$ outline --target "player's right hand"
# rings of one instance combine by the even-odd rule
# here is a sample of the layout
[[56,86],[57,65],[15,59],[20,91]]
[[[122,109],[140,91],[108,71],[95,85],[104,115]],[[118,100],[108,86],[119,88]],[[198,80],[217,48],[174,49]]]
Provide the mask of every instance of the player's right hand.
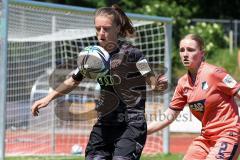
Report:
[[47,105],[48,105],[50,101],[49,101],[45,98],[43,98],[37,101],[32,105],[31,110],[33,116],[38,116],[39,112],[39,109],[42,108],[47,107]]

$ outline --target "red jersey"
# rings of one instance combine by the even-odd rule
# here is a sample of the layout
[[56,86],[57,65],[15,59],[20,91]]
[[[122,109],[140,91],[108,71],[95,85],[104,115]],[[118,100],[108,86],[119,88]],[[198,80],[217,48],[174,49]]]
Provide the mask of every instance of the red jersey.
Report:
[[206,136],[212,136],[217,135],[226,130],[230,131],[232,130],[238,133],[240,130],[240,118],[238,112],[238,106],[234,100],[234,96],[240,88],[240,83],[238,83],[223,69],[209,64],[203,61],[197,73],[196,79],[194,84],[191,79],[189,74],[186,74],[179,79],[174,95],[170,104],[170,108],[174,110],[182,110],[187,103],[193,115],[202,122],[202,134]]

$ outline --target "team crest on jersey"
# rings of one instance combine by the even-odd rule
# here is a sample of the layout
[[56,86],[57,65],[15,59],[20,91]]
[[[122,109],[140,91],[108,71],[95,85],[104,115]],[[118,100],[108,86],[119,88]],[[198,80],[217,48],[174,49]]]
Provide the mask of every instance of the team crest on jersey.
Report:
[[204,106],[205,102],[205,99],[201,100],[189,103],[189,108],[196,111],[203,112],[204,112],[204,110],[205,104]]
[[125,55],[121,54],[115,54],[112,58],[111,62],[110,63],[111,69],[114,69],[121,65],[121,64],[123,60],[123,56]]
[[227,74],[222,81],[230,88],[232,88],[238,83],[228,74]]
[[207,90],[209,87],[206,81],[202,82],[202,90]]

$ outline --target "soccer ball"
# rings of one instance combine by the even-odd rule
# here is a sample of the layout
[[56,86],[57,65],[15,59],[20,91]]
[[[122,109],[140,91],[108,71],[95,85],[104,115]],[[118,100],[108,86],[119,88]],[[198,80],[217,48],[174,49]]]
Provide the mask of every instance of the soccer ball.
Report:
[[95,46],[90,46],[83,49],[79,54],[78,59],[77,61],[80,72],[86,77],[92,79],[96,79],[105,75],[109,70],[110,62],[110,58],[109,54],[106,50],[99,46]]
[[71,153],[74,154],[82,154],[83,150],[83,149],[80,145],[76,144],[74,144],[71,149]]

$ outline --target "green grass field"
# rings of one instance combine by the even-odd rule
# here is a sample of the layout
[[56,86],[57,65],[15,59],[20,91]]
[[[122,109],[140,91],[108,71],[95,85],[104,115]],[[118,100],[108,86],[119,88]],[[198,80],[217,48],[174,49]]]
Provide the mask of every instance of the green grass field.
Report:
[[[80,156],[66,156],[68,157],[60,156],[56,156],[52,157],[54,156],[49,157],[37,156],[25,156],[21,157],[7,157],[6,160],[84,160],[84,157]],[[157,155],[151,155],[153,156],[147,155],[143,155],[141,159],[142,160],[160,160],[158,159],[167,160],[181,160],[183,156],[179,154],[169,154],[165,155],[159,154]]]
[[[22,157],[7,157],[6,160],[84,160],[84,157],[80,156],[66,156],[68,157],[60,156],[53,156],[49,157],[37,156],[26,156]],[[160,154],[156,154],[158,155],[143,155],[141,158],[141,160],[161,160],[159,159],[164,160],[182,160],[183,156],[184,155],[178,154],[164,154],[166,155]],[[240,157],[237,159],[240,160]]]

